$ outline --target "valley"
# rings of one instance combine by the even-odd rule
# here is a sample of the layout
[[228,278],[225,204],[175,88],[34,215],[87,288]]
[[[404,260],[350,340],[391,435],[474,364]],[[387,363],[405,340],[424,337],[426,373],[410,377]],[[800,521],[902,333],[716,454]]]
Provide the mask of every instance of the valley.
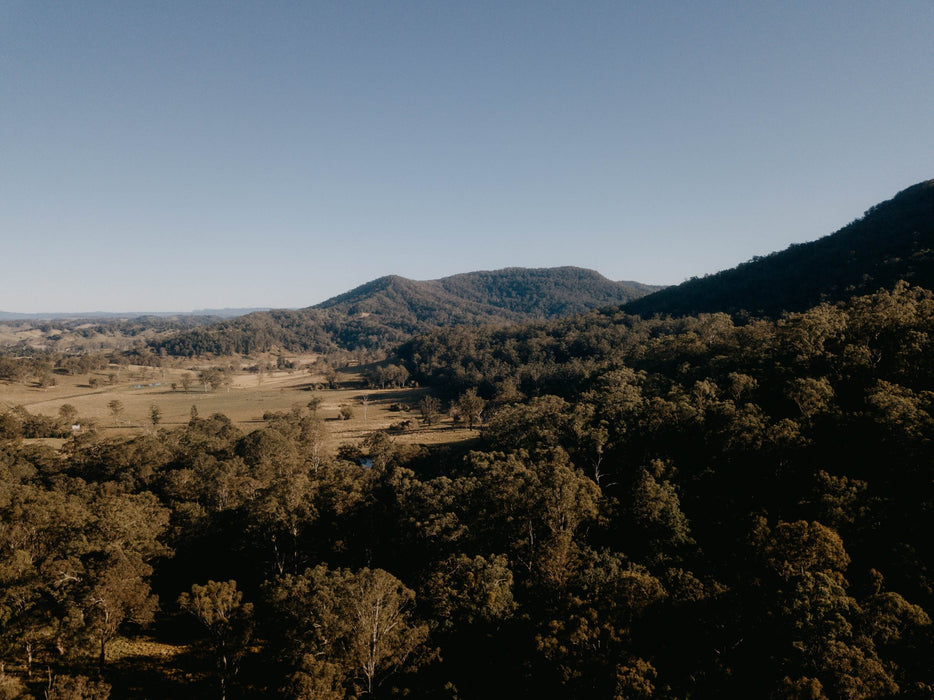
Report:
[[6,2],[0,11],[0,700],[934,700],[934,112],[934,5],[928,0],[892,3],[420,2]]
[[[287,358],[303,369],[257,371],[228,371],[221,386],[213,387],[198,380],[198,374],[220,363],[229,367],[242,359],[226,358],[211,365],[188,364],[160,367],[113,364],[82,378],[56,372],[54,386],[39,387],[34,380],[0,383],[0,408],[19,407],[57,422],[63,405],[74,407],[77,431],[94,430],[100,439],[126,439],[163,428],[170,429],[187,424],[194,412],[198,415],[224,414],[240,429],[246,431],[265,425],[264,415],[295,410],[310,411],[308,403],[315,402],[314,412],[327,424],[327,448],[333,454],[341,444],[363,439],[369,432],[389,430],[408,420],[408,428],[394,430],[396,441],[434,444],[470,438],[468,431],[445,416],[430,426],[421,425],[418,405],[428,390],[412,387],[372,388],[364,375],[373,367],[357,365],[326,373],[315,367],[316,355]],[[39,441],[59,448],[66,438],[40,438]],[[152,424],[152,408],[158,409],[158,423]],[[351,409],[351,418],[341,417],[341,409]],[[259,357],[251,360],[274,363],[276,359]],[[111,404],[119,401],[119,413],[115,416]]]
[[[418,697],[819,698],[930,698],[934,554],[929,535],[934,523],[934,293],[922,283],[932,276],[934,185],[921,182],[832,235],[712,276],[615,304],[588,293],[586,308],[564,311],[576,282],[605,283],[578,268],[473,273],[445,286],[383,277],[315,309],[264,312],[185,327],[138,318],[96,323],[91,347],[76,342],[82,327],[19,320],[0,355],[0,651],[9,696],[43,693],[39,669],[81,697],[224,697],[343,698],[380,693]],[[828,279],[793,272],[823,267],[840,254],[848,261]]]

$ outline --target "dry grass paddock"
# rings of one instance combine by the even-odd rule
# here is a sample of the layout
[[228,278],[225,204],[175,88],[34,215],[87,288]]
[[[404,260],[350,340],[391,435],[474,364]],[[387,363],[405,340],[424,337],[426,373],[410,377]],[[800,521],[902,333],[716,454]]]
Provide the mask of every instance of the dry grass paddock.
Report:
[[[248,372],[234,373],[228,388],[206,389],[197,379],[198,366],[160,368],[132,366],[120,368],[115,366],[87,375],[55,375],[56,385],[40,389],[32,379],[25,382],[0,382],[0,410],[20,405],[31,413],[57,417],[62,404],[71,404],[77,411],[79,424],[93,423],[103,437],[131,436],[153,429],[150,419],[151,406],[157,406],[161,415],[160,427],[173,428],[188,422],[194,407],[203,418],[221,412],[246,432],[264,425],[263,414],[306,407],[315,396],[322,401],[316,412],[324,419],[329,435],[328,448],[333,451],[341,444],[361,439],[371,432],[386,429],[409,420],[416,430],[402,433],[394,431],[393,440],[404,443],[435,444],[457,441],[476,433],[456,425],[446,415],[430,428],[422,425],[417,407],[426,390],[415,388],[376,390],[366,388],[360,376],[363,368],[353,367],[338,373],[335,389],[320,389],[325,383],[324,377],[301,370],[276,370],[260,375]],[[115,417],[108,405],[114,399],[122,404],[123,410]],[[339,414],[346,406],[352,410],[353,418],[341,420]],[[192,384],[186,392],[182,387],[182,377],[187,374]],[[92,387],[89,380],[96,378],[99,383]],[[109,377],[115,374],[114,384]]]

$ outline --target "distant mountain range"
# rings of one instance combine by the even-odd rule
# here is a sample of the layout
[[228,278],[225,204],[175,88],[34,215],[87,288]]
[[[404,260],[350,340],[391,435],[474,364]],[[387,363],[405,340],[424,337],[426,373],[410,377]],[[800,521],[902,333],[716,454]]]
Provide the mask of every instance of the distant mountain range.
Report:
[[514,268],[461,274],[436,280],[417,281],[397,276],[382,277],[311,307],[297,310],[277,310],[255,313],[206,327],[193,329],[159,341],[153,345],[175,355],[250,353],[280,348],[291,351],[367,348],[386,348],[402,342],[411,336],[440,326],[515,323],[532,320],[544,320],[581,313],[594,308],[619,305],[661,288],[634,282],[613,282],[594,271],[573,267],[538,269]]
[[776,316],[785,311],[801,311],[824,301],[837,301],[891,287],[900,279],[929,289],[934,288],[934,179],[914,185],[866,211],[864,216],[838,231],[813,242],[794,245],[780,252],[751,260],[734,268],[701,278],[696,278],[629,302],[624,307],[626,311],[645,316],[658,314],[680,316],[708,312],[747,313],[760,316]]
[[[397,276],[384,276],[314,306],[295,310],[204,310],[193,313],[233,317],[151,339],[152,348],[175,355],[226,354],[277,350],[296,351],[394,347],[414,335],[444,326],[518,323],[569,316],[600,307],[621,306],[625,312],[642,315],[692,315],[711,311],[774,317],[786,311],[801,311],[824,301],[838,301],[892,286],[899,280],[934,289],[934,179],[914,185],[866,211],[863,216],[837,232],[810,243],[798,244],[718,273],[665,288],[633,282],[614,282],[591,270],[569,267],[537,269],[517,268],[466,273],[434,280],[417,281]],[[27,315],[0,314],[1,319]],[[127,314],[100,314],[104,317],[119,317]]]
[[105,312],[101,311],[85,312],[58,312],[24,313],[0,311],[0,321],[37,320],[64,320],[83,319],[96,320],[129,319],[152,317],[169,318],[187,316],[203,316],[219,318],[232,318],[255,312],[268,310],[268,307],[246,308],[199,309],[188,312]]

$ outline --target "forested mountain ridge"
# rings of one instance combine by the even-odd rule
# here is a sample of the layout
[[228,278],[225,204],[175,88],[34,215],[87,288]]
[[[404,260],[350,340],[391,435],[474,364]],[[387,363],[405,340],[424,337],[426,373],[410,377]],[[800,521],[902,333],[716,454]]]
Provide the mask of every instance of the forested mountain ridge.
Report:
[[247,353],[278,348],[293,351],[392,347],[415,335],[441,326],[513,323],[536,319],[551,319],[605,306],[616,306],[658,288],[634,282],[614,282],[593,271],[571,267],[540,269],[510,268],[504,270],[466,273],[435,280],[417,281],[397,276],[382,277],[311,307],[297,310],[277,310],[252,314],[188,332],[161,341],[155,346],[175,355]]
[[736,313],[742,311],[755,315],[777,316],[786,311],[802,311],[824,301],[842,301],[854,295],[871,293],[881,288],[890,289],[899,279],[928,288],[934,287],[934,180],[928,180],[901,191],[896,196],[869,209],[864,216],[836,232],[813,242],[793,245],[782,251],[755,258],[734,268],[701,278],[697,278],[626,303],[625,311],[646,316],[657,314],[682,315],[716,312]]
[[412,311],[432,311],[447,304],[451,305],[453,317],[489,316],[498,319],[515,315],[515,320],[548,319],[585,312],[597,307],[615,305],[661,289],[661,287],[628,281],[615,283],[594,270],[567,266],[554,268],[507,268],[499,270],[464,273],[435,280],[417,281],[394,275],[379,278],[311,307],[315,309],[337,309],[350,313],[373,313],[408,305]]

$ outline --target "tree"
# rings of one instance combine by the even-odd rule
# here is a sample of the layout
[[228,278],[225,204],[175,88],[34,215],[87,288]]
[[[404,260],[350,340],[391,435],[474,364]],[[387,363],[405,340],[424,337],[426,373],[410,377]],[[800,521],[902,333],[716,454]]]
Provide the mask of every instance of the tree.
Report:
[[225,700],[230,681],[238,674],[240,662],[247,651],[254,627],[252,603],[243,603],[243,594],[237,589],[235,581],[219,582],[209,580],[204,586],[194,584],[189,593],[183,593],[179,598],[179,607],[194,616],[206,629],[209,636],[209,643],[218,668],[221,700]]
[[440,412],[440,401],[436,398],[427,394],[419,403],[419,408],[425,425],[430,426],[436,421]]
[[59,409],[59,416],[63,424],[67,427],[69,427],[74,424],[78,416],[78,410],[71,404],[65,403]]
[[486,405],[486,401],[477,395],[477,389],[471,388],[457,399],[456,405],[459,409],[461,414],[467,421],[469,430],[482,423],[483,412]]
[[315,395],[310,399],[306,405],[311,410],[314,415],[317,415],[318,410],[322,405],[324,401],[322,397]]
[[347,644],[350,659],[363,675],[368,696],[373,697],[376,687],[387,677],[403,666],[412,654],[427,639],[427,625],[411,624],[409,620],[415,597],[414,592],[389,573],[379,569],[373,570],[363,569],[347,582],[346,594],[349,598],[351,614]]
[[50,676],[48,686],[44,696],[45,700],[107,700],[110,696],[111,686],[105,682],[93,680],[85,676],[56,675],[55,677]]
[[[760,518],[751,537],[767,570],[774,578],[775,586],[768,589],[770,612],[776,623],[770,627],[768,643],[783,640],[785,647],[777,645],[768,651],[788,673],[790,678],[816,678],[831,697],[866,698],[887,696],[899,690],[892,672],[894,668],[883,663],[878,654],[880,645],[872,640],[872,627],[876,624],[881,643],[895,629],[894,635],[902,634],[899,628],[931,623],[923,611],[908,604],[899,596],[874,595],[870,600],[872,608],[881,603],[873,615],[867,615],[857,600],[847,593],[848,582],[842,573],[851,561],[838,534],[820,523],[803,521],[780,522],[772,529]],[[868,621],[868,635],[857,633],[862,619]]]
[[14,657],[21,659],[28,675],[32,673],[33,662],[37,652],[61,635],[64,624],[60,611],[67,609],[85,569],[78,556],[87,548],[86,536],[90,515],[81,498],[27,484],[12,484],[0,479],[0,658]]
[[832,406],[834,395],[833,389],[826,378],[815,379],[811,378],[799,378],[794,380],[789,390],[789,397],[796,404],[804,420],[810,420],[816,415],[829,411]]
[[33,696],[27,694],[26,686],[19,678],[7,674],[4,670],[0,670],[0,697],[4,700],[16,700],[20,698],[29,698]]
[[580,551],[576,535],[600,514],[601,494],[595,483],[570,463],[567,454],[559,449],[543,454],[532,456],[522,450],[509,454],[496,453],[472,453],[469,457],[474,494],[470,500],[479,505],[471,530],[484,547],[511,555],[513,562],[521,562],[547,591],[561,591],[576,567]]
[[497,411],[487,424],[485,432],[494,448],[506,450],[524,448],[530,450],[540,450],[558,446],[568,431],[569,425],[573,417],[570,404],[560,397],[548,395],[534,398],[526,405],[507,406]]
[[249,450],[239,449],[261,488],[246,506],[249,517],[247,528],[272,555],[276,573],[296,572],[306,553],[299,545],[302,533],[315,518],[315,508],[313,504],[314,484],[309,476],[307,467],[296,452],[294,445],[275,430],[271,428],[251,433],[240,444],[253,442]]
[[360,402],[363,407],[363,417],[365,423],[367,419],[367,409],[370,402],[370,398],[369,394],[363,394],[360,398]]
[[204,385],[204,390],[206,393],[209,386],[213,392],[215,391],[226,382],[226,373],[217,368],[211,368],[199,372],[198,379]]
[[270,592],[270,600],[286,637],[281,643],[294,660],[293,684],[307,685],[313,683],[309,668],[317,673],[325,669],[341,684],[374,698],[378,687],[397,672],[417,664],[428,635],[428,626],[412,619],[416,594],[385,570],[364,568],[356,572],[344,569],[331,570],[322,564],[298,576],[284,576]]
[[673,485],[663,477],[664,465],[657,461],[652,465],[652,470],[642,469],[638,475],[633,488],[631,504],[628,513],[640,535],[636,540],[647,544],[650,552],[659,557],[683,545],[691,543],[689,524],[681,509],[678,495]]
[[105,665],[107,646],[127,621],[144,626],[151,621],[157,606],[157,600],[151,593],[148,580],[153,571],[150,561],[170,552],[159,539],[168,525],[169,513],[151,493],[128,494],[110,493],[105,490],[96,496],[91,504],[92,518],[86,531],[88,553],[83,558],[85,574],[81,577],[78,599],[83,609],[83,624],[86,631],[97,643],[100,666]]
[[149,414],[151,423],[154,429],[158,426],[162,418],[162,414],[161,409],[156,405],[154,404],[150,406]]
[[114,419],[114,424],[116,425],[118,421],[119,416],[123,413],[124,409],[124,404],[119,399],[114,399],[109,401],[107,405]]
[[302,420],[299,438],[306,457],[306,461],[316,474],[323,463],[324,459],[323,452],[328,435],[326,425],[322,419],[315,414],[311,416],[307,416]]
[[84,618],[87,629],[98,645],[100,667],[105,666],[107,646],[125,622],[133,622],[140,625],[146,625],[151,621],[157,607],[156,598],[151,595],[149,585],[145,580],[152,571],[151,567],[134,557],[111,555],[95,561],[89,573],[87,590],[84,600]]
[[542,626],[536,638],[538,647],[555,671],[566,697],[612,697],[624,700],[655,697],[654,689],[656,670],[650,663],[637,655],[638,649],[631,641],[634,626],[668,596],[663,584],[644,567],[627,562],[620,554],[590,551],[584,559],[580,570],[570,583],[573,593],[555,611],[555,618]]
[[373,468],[378,471],[385,469],[394,455],[396,450],[395,446],[390,438],[384,432],[378,431],[371,433],[364,439],[363,444],[367,449],[367,453],[372,463]]
[[487,559],[479,555],[472,558],[462,554],[449,556],[441,562],[429,577],[425,587],[429,605],[433,613],[432,617],[444,630],[453,631],[465,625],[501,621],[511,616],[517,606],[513,596],[513,576],[504,555],[493,555]]

